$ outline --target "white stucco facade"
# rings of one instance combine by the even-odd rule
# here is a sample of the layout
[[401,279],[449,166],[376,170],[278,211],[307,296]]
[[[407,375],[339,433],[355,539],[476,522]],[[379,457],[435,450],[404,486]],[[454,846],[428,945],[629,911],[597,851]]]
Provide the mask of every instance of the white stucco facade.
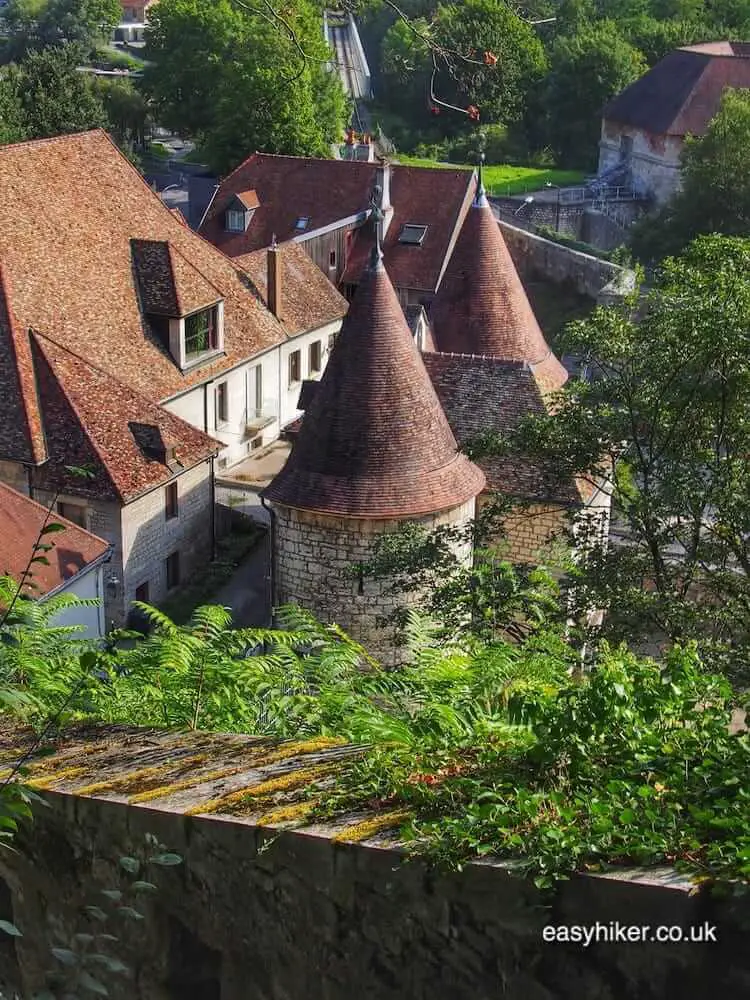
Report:
[[78,634],[78,638],[97,639],[103,638],[106,632],[106,619],[104,605],[104,574],[107,564],[102,560],[98,560],[77,574],[62,586],[40,599],[40,603],[60,594],[70,595],[83,600],[97,600],[97,604],[93,606],[76,605],[63,610],[52,618],[51,624],[55,626],[79,626],[83,630]]
[[253,451],[274,441],[284,427],[302,413],[297,407],[303,380],[319,377],[327,362],[332,337],[339,331],[342,322],[338,320],[291,338],[283,344],[244,362],[210,381],[199,385],[182,394],[163,401],[164,408],[225,444],[217,459],[216,467],[219,472],[245,458]]

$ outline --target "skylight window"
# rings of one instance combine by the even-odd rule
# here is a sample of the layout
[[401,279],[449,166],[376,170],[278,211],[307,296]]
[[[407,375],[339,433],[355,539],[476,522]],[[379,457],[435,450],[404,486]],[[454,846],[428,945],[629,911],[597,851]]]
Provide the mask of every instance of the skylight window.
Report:
[[310,217],[299,217],[295,224],[295,230],[300,231],[304,231],[307,227],[310,221]]
[[402,226],[398,241],[402,244],[421,246],[427,233],[427,226],[408,224]]

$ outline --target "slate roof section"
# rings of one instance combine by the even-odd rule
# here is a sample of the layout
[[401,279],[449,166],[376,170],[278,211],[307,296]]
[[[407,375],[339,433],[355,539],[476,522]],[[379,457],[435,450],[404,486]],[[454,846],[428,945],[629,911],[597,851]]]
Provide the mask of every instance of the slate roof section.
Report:
[[54,547],[45,554],[48,564],[33,563],[31,576],[22,590],[31,596],[40,597],[60,587],[107,553],[110,547],[107,542],[71,522],[0,482],[0,574],[9,575],[19,583],[22,579],[43,527],[49,523],[62,524],[65,530],[44,535],[44,542]]
[[169,317],[182,317],[215,304],[222,298],[221,291],[209,281],[171,244],[163,241],[133,239],[131,243],[134,265],[141,293],[143,307],[146,312]]
[[[286,340],[285,330],[253,293],[250,280],[242,269],[189,229],[173,215],[104,132],[100,130],[0,147],[0,254],[11,295],[4,311],[11,310],[19,330],[36,329],[155,401],[168,398]],[[184,373],[143,321],[132,251],[133,239],[168,243],[173,260],[181,259],[224,298],[225,353],[209,363]],[[6,372],[1,373],[0,396],[16,410],[27,404],[7,402],[10,395],[29,390]],[[0,424],[0,459],[11,452],[9,420]],[[8,318],[0,316],[0,334],[7,343]]]
[[558,389],[568,379],[565,369],[549,348],[531,307],[496,220],[481,188],[465,218],[430,313],[433,336],[438,351],[492,357],[505,361],[520,362],[529,365],[545,391]]
[[611,100],[603,111],[604,120],[640,129],[655,135],[668,135],[683,137],[688,134],[703,135],[718,110],[723,92],[728,88],[750,88],[750,43],[720,41],[682,47],[668,54],[643,76]]
[[[126,504],[148,490],[170,480],[175,473],[191,467],[215,454],[222,446],[216,441],[116,379],[44,336],[32,333],[32,345],[39,396],[42,408],[49,460],[33,472],[35,486]],[[170,467],[167,456],[158,458],[134,429],[138,425],[151,425],[164,443],[175,446],[178,468]],[[70,467],[89,470],[86,477],[77,475]]]
[[[288,242],[278,247],[281,257],[281,322],[287,334],[292,336],[342,320],[350,305],[314,263],[299,244]],[[236,259],[249,275],[262,302],[267,306],[267,250],[263,249]]]
[[485,476],[459,451],[382,262],[373,262],[364,275],[284,468],[263,493],[268,500],[287,506],[348,517],[387,519],[422,515],[456,507],[478,495],[485,486]]
[[[531,370],[527,365],[490,358],[451,354],[425,353],[423,361],[455,437],[461,446],[489,430],[504,434],[516,428],[524,417],[546,413],[545,396]],[[559,468],[545,468],[537,462],[512,456],[476,460],[486,477],[488,489],[524,500],[536,500],[572,505],[582,502],[575,479],[561,475]]]
[[[360,215],[363,223],[368,213],[378,165],[374,163],[283,156],[255,153],[223,181],[199,232],[233,259],[270,245],[274,234],[280,243],[302,235],[296,227],[297,219],[309,218],[305,233],[338,223],[344,219]],[[461,218],[470,201],[474,175],[469,170],[413,167],[393,164],[390,191],[394,214],[383,246],[387,271],[394,285],[434,291]],[[245,233],[226,233],[224,226],[224,214],[236,195],[255,190],[259,204]],[[372,234],[363,232],[353,238],[343,282],[355,284],[359,281],[373,243]],[[427,224],[428,231],[421,247],[399,245],[398,235],[404,223]]]

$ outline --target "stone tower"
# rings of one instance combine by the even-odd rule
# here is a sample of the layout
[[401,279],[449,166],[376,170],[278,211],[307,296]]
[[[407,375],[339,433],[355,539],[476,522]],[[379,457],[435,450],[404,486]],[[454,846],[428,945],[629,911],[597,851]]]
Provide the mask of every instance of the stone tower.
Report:
[[480,170],[476,195],[464,221],[431,310],[432,333],[437,352],[491,357],[528,366],[543,391],[559,389],[567,379],[567,372],[548,345],[539,326],[485,193]]
[[[391,630],[378,624],[378,619],[405,603],[418,604],[419,594],[391,596],[387,582],[350,574],[347,570],[370,559],[374,540],[407,521],[427,526],[464,525],[474,518],[476,497],[486,485],[483,473],[461,454],[407,325],[394,290],[383,265],[381,250],[375,247],[317,389],[306,410],[298,436],[286,465],[263,493],[274,511],[275,603],[295,602],[311,610],[323,621],[337,623],[386,665],[399,661]],[[459,556],[467,562],[472,559],[471,546],[465,545]]]

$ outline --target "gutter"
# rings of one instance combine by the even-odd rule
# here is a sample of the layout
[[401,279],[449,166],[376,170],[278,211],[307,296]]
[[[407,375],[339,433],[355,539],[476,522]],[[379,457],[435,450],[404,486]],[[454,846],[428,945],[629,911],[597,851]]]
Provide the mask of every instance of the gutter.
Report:
[[214,187],[214,191],[212,196],[202,216],[196,231],[198,234],[215,200],[217,195],[220,188],[220,184],[218,182]]

